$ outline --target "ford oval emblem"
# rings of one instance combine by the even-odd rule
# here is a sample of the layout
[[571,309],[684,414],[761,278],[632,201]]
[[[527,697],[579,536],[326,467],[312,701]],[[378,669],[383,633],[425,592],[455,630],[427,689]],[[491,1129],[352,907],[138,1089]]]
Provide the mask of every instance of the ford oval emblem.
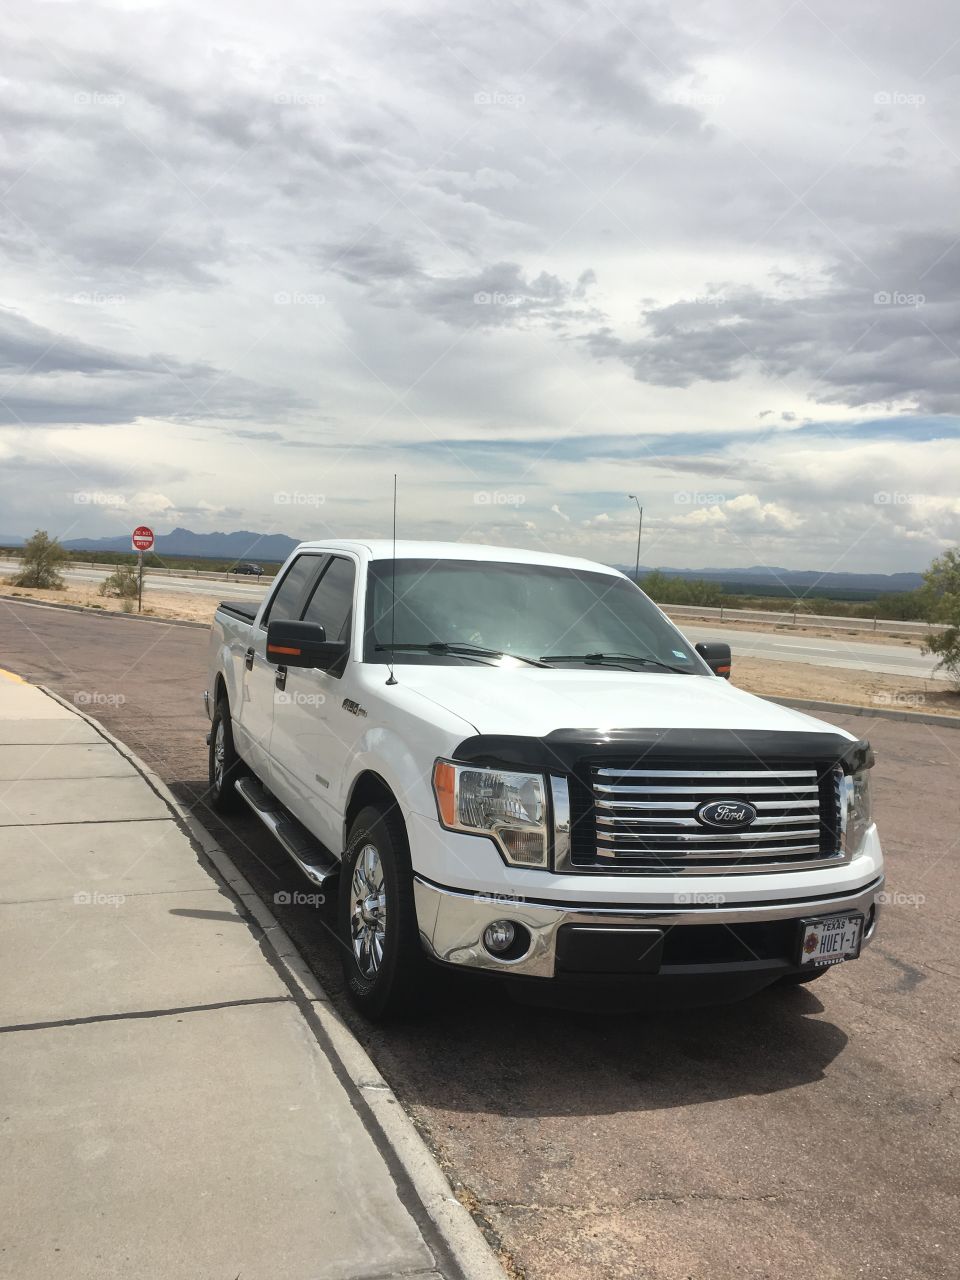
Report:
[[706,826],[731,830],[739,830],[751,825],[757,818],[757,809],[749,802],[738,800],[717,800],[703,803],[697,810],[695,816],[700,823]]

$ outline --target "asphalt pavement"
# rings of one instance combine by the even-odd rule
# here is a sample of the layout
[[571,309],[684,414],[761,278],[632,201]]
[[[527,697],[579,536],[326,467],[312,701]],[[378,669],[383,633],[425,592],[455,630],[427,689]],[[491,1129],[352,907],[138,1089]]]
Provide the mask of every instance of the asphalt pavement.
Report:
[[[330,911],[304,902],[272,907],[275,896],[309,889],[252,815],[222,825],[204,809],[207,725],[199,698],[205,682],[206,635],[202,630],[0,605],[0,663],[43,681],[88,710],[137,751],[203,819],[294,941],[433,1149],[452,1181],[517,1272],[531,1280],[882,1280],[954,1280],[960,1248],[959,963],[953,946],[960,922],[959,730],[852,715],[833,719],[874,743],[876,811],[888,861],[888,899],[874,945],[809,988],[772,990],[742,1004],[708,1010],[622,1017],[561,1013],[521,1006],[501,986],[453,981],[441,987],[431,1015],[407,1026],[374,1030],[357,1019],[343,1000]],[[238,1044],[234,1070],[245,1061]]]
[[264,930],[241,909],[243,899],[218,878],[150,780],[90,723],[37,689],[0,670],[0,970],[6,977],[0,1015],[0,1066],[4,1081],[4,1175],[0,1183],[0,1272],[17,1280],[234,1277],[256,1280],[382,1280],[386,1277],[460,1277],[410,1185],[389,1163],[370,1118],[316,1024],[321,999],[294,984],[264,946]]

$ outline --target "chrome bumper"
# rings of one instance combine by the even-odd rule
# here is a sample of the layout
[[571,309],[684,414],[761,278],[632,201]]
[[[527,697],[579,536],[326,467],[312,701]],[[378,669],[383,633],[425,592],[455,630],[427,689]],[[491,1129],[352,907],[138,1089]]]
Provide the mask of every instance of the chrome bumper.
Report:
[[[826,916],[845,911],[860,911],[866,916],[874,907],[874,916],[863,939],[865,945],[874,934],[879,910],[878,896],[884,887],[884,876],[851,893],[813,900],[793,899],[783,902],[678,908],[594,906],[582,908],[519,900],[509,896],[473,894],[443,887],[414,876],[415,901],[421,938],[428,953],[443,963],[535,977],[553,978],[556,971],[556,943],[558,930],[565,925],[667,929],[676,926],[725,924],[730,925]],[[488,952],[482,941],[485,928],[496,920],[509,920],[527,927],[531,942],[526,952],[517,959],[502,959]]]

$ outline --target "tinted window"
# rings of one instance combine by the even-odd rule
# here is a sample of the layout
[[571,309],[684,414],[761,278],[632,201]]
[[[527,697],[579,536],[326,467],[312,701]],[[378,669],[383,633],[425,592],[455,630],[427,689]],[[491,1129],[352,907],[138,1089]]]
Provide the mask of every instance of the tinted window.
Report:
[[330,562],[314,592],[303,616],[304,620],[324,626],[328,640],[345,640],[349,633],[354,591],[355,571],[353,562],[342,557],[334,557]]
[[325,560],[323,556],[302,555],[295,560],[281,582],[263,622],[299,619],[310,590]]
[[[376,646],[389,644],[393,635],[399,644],[442,642],[481,645],[498,651],[548,659],[556,655],[587,655],[597,652],[639,655],[691,673],[708,674],[690,645],[634,584],[621,576],[571,568],[507,562],[399,559],[396,563],[396,609],[393,617],[393,563],[379,560],[370,565],[364,661],[387,662],[389,654]],[[393,655],[396,662],[444,662],[444,658],[400,651]]]

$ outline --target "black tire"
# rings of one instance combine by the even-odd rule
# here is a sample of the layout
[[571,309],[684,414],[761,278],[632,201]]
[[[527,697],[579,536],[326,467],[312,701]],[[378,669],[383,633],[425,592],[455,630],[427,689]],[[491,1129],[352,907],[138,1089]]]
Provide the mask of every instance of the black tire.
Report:
[[[229,706],[225,696],[221,693],[216,703],[211,727],[208,760],[209,800],[211,807],[219,813],[226,814],[236,812],[244,803],[235,790],[235,782],[247,772],[245,765],[235,750]],[[218,762],[218,751],[222,744],[223,760]]]
[[784,976],[779,981],[780,985],[789,987],[808,984],[826,975],[834,965],[826,965],[807,971],[802,971]]
[[352,822],[340,872],[338,912],[338,931],[342,946],[342,961],[347,994],[356,1008],[372,1021],[381,1021],[406,1015],[420,1008],[428,985],[428,966],[420,940],[414,900],[412,871],[405,827],[396,806],[366,806]]

